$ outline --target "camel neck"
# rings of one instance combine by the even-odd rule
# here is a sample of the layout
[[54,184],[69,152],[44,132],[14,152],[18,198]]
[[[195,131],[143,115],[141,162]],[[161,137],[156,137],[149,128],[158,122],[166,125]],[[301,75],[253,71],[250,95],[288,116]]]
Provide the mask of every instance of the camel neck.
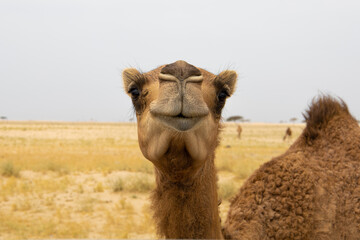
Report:
[[214,157],[208,159],[204,165],[191,180],[181,181],[176,182],[172,181],[158,170],[156,170],[156,182],[157,186],[152,197],[153,208],[155,212],[154,216],[157,226],[158,233],[166,238],[181,239],[191,238],[194,239],[217,239],[222,238],[218,208],[217,183],[216,171],[214,165]]

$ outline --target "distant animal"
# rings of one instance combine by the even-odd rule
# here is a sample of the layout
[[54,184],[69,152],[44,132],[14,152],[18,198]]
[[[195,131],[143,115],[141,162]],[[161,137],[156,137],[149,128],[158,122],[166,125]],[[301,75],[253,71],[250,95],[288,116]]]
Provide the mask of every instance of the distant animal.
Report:
[[241,138],[242,128],[240,125],[238,125],[237,130],[238,135],[236,136],[240,139]]
[[221,113],[227,98],[233,94],[237,77],[236,71],[227,70],[216,75],[181,60],[167,65],[163,65],[149,72],[142,73],[135,69],[125,69],[123,73],[124,87],[131,99],[136,112],[139,144],[143,155],[155,165],[156,187],[152,195],[152,207],[154,211],[154,218],[159,236],[167,238],[218,239],[224,238],[229,239],[265,240],[276,239],[344,239],[351,240],[360,239],[360,129],[355,119],[351,116],[345,103],[328,96],[321,96],[314,101],[305,115],[306,127],[301,135],[285,153],[264,164],[249,177],[231,203],[227,220],[221,229],[218,205],[217,182],[216,170],[214,165],[215,149],[219,143],[219,138]]
[[292,135],[292,131],[290,127],[288,127],[285,132],[285,134],[283,138],[283,141],[287,140],[286,139],[286,138],[290,139]]

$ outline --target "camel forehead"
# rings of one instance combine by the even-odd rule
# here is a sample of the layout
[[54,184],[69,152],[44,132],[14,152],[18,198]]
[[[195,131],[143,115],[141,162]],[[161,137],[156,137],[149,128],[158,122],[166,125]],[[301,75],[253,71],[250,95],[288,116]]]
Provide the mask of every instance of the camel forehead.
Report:
[[[186,71],[188,75],[189,74],[197,75],[201,75],[203,76],[205,81],[209,81],[213,80],[216,76],[216,75],[211,73],[204,69],[197,67],[186,62],[181,60],[180,60],[173,63],[167,64],[162,65],[152,70],[145,73],[144,74],[145,77],[150,80],[157,81],[158,81],[159,74],[162,72],[174,74],[180,74]],[[185,72],[184,78],[185,77],[187,76]],[[196,70],[194,69],[192,68],[196,68]],[[199,72],[195,71],[198,70]]]

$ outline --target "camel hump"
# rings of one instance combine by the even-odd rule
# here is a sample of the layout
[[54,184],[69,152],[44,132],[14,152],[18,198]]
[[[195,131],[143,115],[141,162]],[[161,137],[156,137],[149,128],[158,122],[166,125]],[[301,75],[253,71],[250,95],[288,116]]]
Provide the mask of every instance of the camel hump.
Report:
[[328,95],[322,95],[313,99],[311,104],[309,108],[303,115],[305,119],[306,123],[306,127],[304,130],[304,136],[307,143],[310,143],[318,137],[320,133],[326,129],[330,121],[336,117],[341,116],[346,118],[355,120],[351,115],[346,104],[342,99],[338,99]]

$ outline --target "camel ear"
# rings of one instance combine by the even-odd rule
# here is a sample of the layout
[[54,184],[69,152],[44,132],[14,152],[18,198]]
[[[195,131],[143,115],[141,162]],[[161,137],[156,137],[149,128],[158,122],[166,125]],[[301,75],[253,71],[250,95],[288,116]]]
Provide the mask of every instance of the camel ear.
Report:
[[230,97],[233,93],[234,93],[237,80],[237,74],[235,71],[231,70],[226,70],[222,72],[217,76],[217,79],[222,82],[220,83],[229,90]]
[[137,81],[142,78],[142,75],[137,69],[133,68],[126,68],[128,69],[124,69],[122,73],[124,88],[124,89],[128,94],[130,84]]

